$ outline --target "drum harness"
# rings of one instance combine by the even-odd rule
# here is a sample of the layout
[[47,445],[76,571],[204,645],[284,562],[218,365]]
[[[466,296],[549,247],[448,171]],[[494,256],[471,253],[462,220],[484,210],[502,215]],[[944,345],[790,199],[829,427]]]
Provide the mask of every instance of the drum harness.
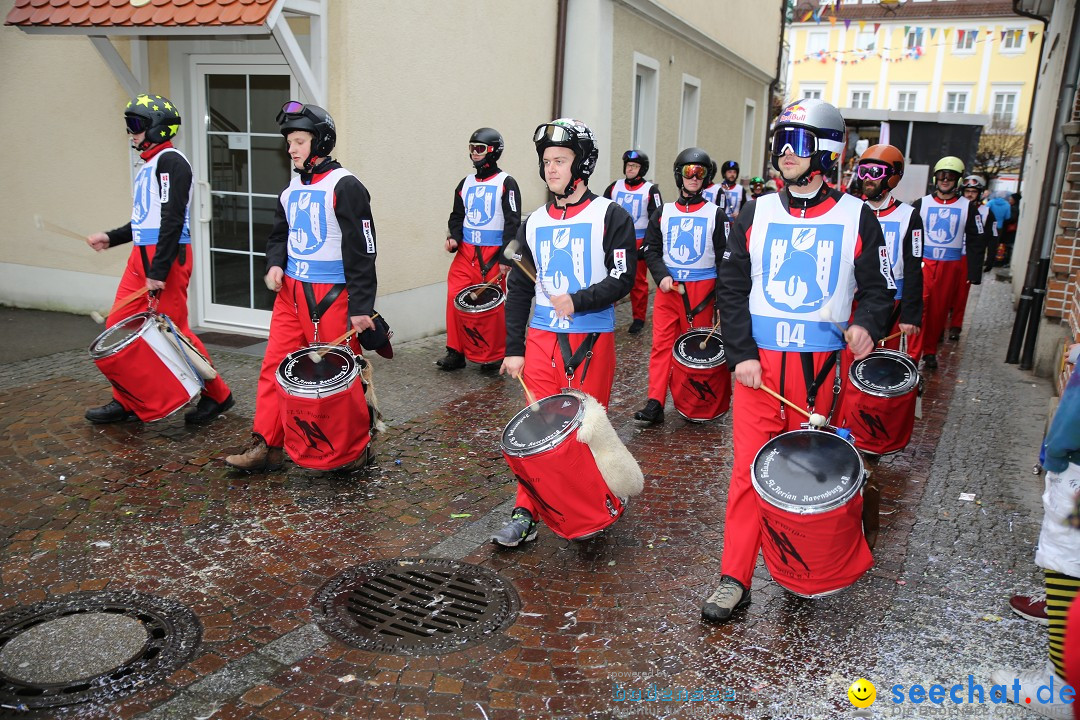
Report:
[[309,283],[301,282],[305,298],[314,328],[313,343],[317,343],[319,339],[319,325],[322,316],[336,300],[345,288],[345,284],[334,284],[321,301],[316,304],[313,286]]
[[483,282],[487,282],[487,275],[493,267],[498,264],[500,253],[493,253],[490,263],[485,264],[482,253],[478,246],[475,252],[475,260],[481,272],[481,278]]
[[[807,409],[813,413],[818,391],[829,373],[835,369],[832,397],[829,413],[830,418],[835,409],[837,397],[841,389],[841,379],[840,366],[838,359],[840,351],[836,350],[830,353],[816,377],[813,371],[813,353],[807,352],[798,353],[801,363],[806,388],[807,402]],[[780,386],[782,392],[785,387],[786,363],[789,353],[785,352],[781,357]],[[780,415],[782,419],[786,419],[786,413],[784,404],[780,402]]]
[[688,295],[682,293],[681,297],[685,312],[689,328],[695,328],[694,322],[696,315],[703,311],[706,306],[711,302],[715,294],[716,286],[714,282],[712,289],[696,307],[691,308]]
[[[588,368],[593,354],[592,350],[600,334],[599,332],[589,333],[575,352],[571,352],[570,339],[566,333],[557,333],[559,348],[563,360],[568,386],[575,375],[576,370],[580,365],[581,369],[580,383],[584,383]],[[555,363],[553,358],[551,367],[555,368]]]

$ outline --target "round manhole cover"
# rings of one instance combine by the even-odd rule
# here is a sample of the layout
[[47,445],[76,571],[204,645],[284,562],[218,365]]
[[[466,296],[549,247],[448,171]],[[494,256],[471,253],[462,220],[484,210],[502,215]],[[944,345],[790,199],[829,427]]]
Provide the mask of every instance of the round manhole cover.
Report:
[[510,582],[488,569],[456,561],[436,558],[403,558],[370,563],[347,570],[325,584],[314,597],[319,626],[331,635],[358,648],[385,653],[418,654],[437,654],[453,652],[482,642],[511,625],[520,609],[520,602]]
[[76,704],[89,701],[111,701],[165,679],[193,656],[201,638],[201,625],[193,612],[174,601],[134,592],[88,592],[70,594],[0,614],[0,709],[26,710]]

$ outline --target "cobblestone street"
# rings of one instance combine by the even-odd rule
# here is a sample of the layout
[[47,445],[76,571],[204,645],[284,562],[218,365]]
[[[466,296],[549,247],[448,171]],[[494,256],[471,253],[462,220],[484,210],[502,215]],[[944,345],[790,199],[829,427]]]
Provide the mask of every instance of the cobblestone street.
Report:
[[[81,348],[12,361],[0,369],[0,611],[86,590],[133,590],[178,601],[196,613],[203,627],[195,659],[162,682],[108,704],[87,703],[28,717],[93,718],[403,718],[512,720],[542,718],[851,718],[847,687],[861,676],[878,686],[874,717],[922,717],[889,697],[893,685],[983,683],[997,666],[1027,667],[1046,656],[1046,630],[1010,613],[1008,596],[1039,589],[1042,577],[1032,560],[1041,514],[1042,479],[1032,474],[1047,417],[1050,383],[1002,362],[1012,321],[1009,286],[990,277],[972,293],[962,340],[942,345],[940,370],[927,378],[922,418],[907,449],[876,464],[873,473],[883,488],[881,530],[872,571],[845,592],[811,602],[780,589],[759,563],[750,609],[733,623],[716,627],[700,621],[700,606],[719,578],[725,496],[732,461],[730,416],[703,425],[684,422],[668,404],[667,422],[659,428],[638,429],[631,416],[645,401],[650,324],[640,336],[627,335],[628,305],[619,306],[618,367],[608,416],[646,475],[646,488],[611,531],[587,543],[567,543],[543,528],[537,541],[515,550],[495,550],[486,538],[511,510],[514,484],[498,446],[502,429],[523,404],[517,382],[476,369],[442,374],[432,363],[442,352],[443,336],[399,344],[393,361],[375,357],[375,386],[390,429],[377,439],[374,466],[348,475],[311,475],[289,464],[285,473],[246,476],[229,472],[220,458],[248,442],[260,357],[213,332],[204,336],[238,403],[207,429],[188,429],[179,414],[154,424],[90,425],[83,410],[108,400],[108,385]],[[314,622],[312,600],[319,587],[344,570],[368,561],[419,556],[450,558],[484,566],[512,582],[522,609],[509,629],[474,647],[444,655],[388,655],[352,648],[323,633]],[[619,698],[651,687],[717,691],[727,701],[633,702]],[[1034,718],[1027,708],[951,706],[949,717]]]

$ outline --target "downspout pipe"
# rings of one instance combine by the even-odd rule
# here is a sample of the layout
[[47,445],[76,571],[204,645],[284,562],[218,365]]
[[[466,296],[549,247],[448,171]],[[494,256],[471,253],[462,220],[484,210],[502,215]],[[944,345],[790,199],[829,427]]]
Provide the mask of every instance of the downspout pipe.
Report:
[[554,82],[551,118],[556,119],[562,117],[562,110],[564,79],[568,6],[569,0],[558,0],[556,34]]
[[773,98],[780,87],[783,70],[783,59],[786,42],[787,13],[789,0],[782,0],[780,10],[780,23],[775,78],[769,83],[769,105],[766,112],[766,135],[765,150],[762,177],[768,177],[768,172],[771,168],[771,152],[768,137],[772,122],[772,106]]
[[[1017,192],[1023,192],[1023,181],[1027,155],[1026,150],[1030,142],[1031,128],[1038,95],[1038,79],[1041,73],[1044,53],[1040,52],[1034,76],[1036,80],[1034,84],[1025,131],[1023,147],[1026,151],[1022,153],[1017,183]],[[1049,23],[1049,18],[1031,13],[1020,8],[1021,0],[1013,0],[1013,13],[1041,22],[1043,26],[1041,50],[1045,50],[1046,33]]]
[[1080,73],[1080,7],[1076,7],[1072,18],[1068,46],[1053,127],[1053,140],[1050,146],[1042,196],[1048,199],[1047,203],[1040,207],[1030,252],[1025,280],[1005,362],[1016,363],[1020,337],[1025,341],[1019,360],[1021,369],[1031,370],[1045,294],[1052,246],[1060,207],[1060,198],[1068,159],[1069,147],[1065,140],[1062,128],[1069,120],[1076,97],[1078,77]]

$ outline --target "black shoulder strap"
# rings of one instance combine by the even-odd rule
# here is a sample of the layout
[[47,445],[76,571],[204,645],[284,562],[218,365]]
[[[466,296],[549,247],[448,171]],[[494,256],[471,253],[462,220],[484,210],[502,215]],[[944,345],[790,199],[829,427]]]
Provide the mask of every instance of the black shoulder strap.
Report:
[[571,353],[571,348],[568,333],[557,333],[559,346],[565,369],[566,375],[568,380],[573,378],[576,370],[579,366],[583,367],[579,382],[584,381],[592,354],[592,349],[601,333],[596,332],[588,335],[578,347],[576,352]]
[[486,281],[488,272],[498,263],[501,252],[501,245],[499,251],[493,254],[489,263],[485,263],[481,247],[483,246],[477,246],[476,252],[478,265],[481,271],[482,278]]
[[317,326],[322,316],[338,297],[345,288],[345,284],[335,284],[327,293],[322,300],[316,303],[312,284],[305,282],[301,282],[310,315],[313,323]]
[[813,413],[816,400],[816,394],[821,385],[836,363],[840,351],[832,351],[819,372],[815,377],[813,370],[813,353],[807,352],[799,353],[807,392],[807,409]]
[[696,307],[691,308],[689,301],[688,295],[682,293],[681,297],[685,312],[688,324],[692,329],[694,326],[694,320],[699,313],[706,307],[713,298],[715,294],[716,287],[714,282],[712,289]]

